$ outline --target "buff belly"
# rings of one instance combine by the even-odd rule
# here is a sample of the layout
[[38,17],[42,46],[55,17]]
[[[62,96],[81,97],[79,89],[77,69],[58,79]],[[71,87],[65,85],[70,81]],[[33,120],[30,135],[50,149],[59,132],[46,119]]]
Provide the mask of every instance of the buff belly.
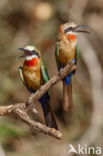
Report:
[[32,67],[24,66],[23,71],[24,78],[28,86],[34,89],[36,91],[39,87],[40,89],[40,87],[43,83],[42,74],[40,68],[41,67]]
[[60,46],[59,51],[59,59],[62,64],[63,62],[63,65],[65,65],[69,63],[71,60],[72,62],[72,60],[75,56],[75,47],[71,47],[69,44],[69,46],[65,44],[62,43]]

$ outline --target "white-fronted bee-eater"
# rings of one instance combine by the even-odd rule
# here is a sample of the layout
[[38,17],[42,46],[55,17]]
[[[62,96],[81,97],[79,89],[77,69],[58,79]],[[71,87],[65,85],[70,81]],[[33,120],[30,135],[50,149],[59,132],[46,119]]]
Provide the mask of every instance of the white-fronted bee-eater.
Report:
[[[21,79],[23,82],[23,83],[28,89],[31,93],[35,93],[41,86],[47,82],[48,82],[49,78],[47,71],[42,61],[41,55],[40,51],[33,46],[27,46],[24,48],[20,48],[18,49],[24,51],[24,55],[20,56],[19,58],[20,58],[24,57],[25,59],[24,64],[23,62],[23,67],[19,67],[19,72]],[[41,104],[43,111],[45,119],[46,125],[49,127],[53,128],[58,129],[56,121],[50,106],[50,97],[49,92],[46,92],[39,100],[39,101]]]
[[[79,28],[89,27],[86,25],[76,25],[75,23],[69,22],[71,23],[67,23],[60,25],[59,32],[58,40],[56,44],[56,48],[55,53],[57,65],[59,70],[66,66],[66,65],[72,61],[75,63],[73,64],[77,64],[78,59],[79,55],[79,51],[77,43],[77,37],[76,39],[77,33],[81,32],[86,33],[90,33],[86,30],[80,30]],[[73,105],[72,98],[72,75],[76,72],[74,71],[73,71],[67,75],[63,80],[63,108],[66,112],[67,111],[71,110]]]

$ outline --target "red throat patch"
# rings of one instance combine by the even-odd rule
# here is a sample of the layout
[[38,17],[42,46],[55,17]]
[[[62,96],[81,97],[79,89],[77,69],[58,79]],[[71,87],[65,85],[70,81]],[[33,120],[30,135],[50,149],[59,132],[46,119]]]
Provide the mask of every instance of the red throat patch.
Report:
[[68,34],[67,37],[71,40],[75,40],[76,39],[76,35],[72,34]]
[[38,62],[38,58],[33,58],[30,60],[25,60],[24,64],[28,66],[33,66],[37,64]]

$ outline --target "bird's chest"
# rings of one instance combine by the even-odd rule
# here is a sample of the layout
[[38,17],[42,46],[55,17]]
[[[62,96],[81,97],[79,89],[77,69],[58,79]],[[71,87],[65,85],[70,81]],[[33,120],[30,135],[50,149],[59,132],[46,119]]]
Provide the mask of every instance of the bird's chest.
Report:
[[70,62],[75,56],[75,50],[76,52],[75,47],[75,43],[70,44],[69,42],[68,44],[64,42],[60,42],[59,49],[59,58],[60,62],[64,64],[65,66],[68,62],[69,64],[69,60]]
[[38,66],[24,66],[23,68],[23,72],[24,78],[28,86],[34,88],[32,89],[37,90],[43,83],[42,75],[40,65],[36,65]]

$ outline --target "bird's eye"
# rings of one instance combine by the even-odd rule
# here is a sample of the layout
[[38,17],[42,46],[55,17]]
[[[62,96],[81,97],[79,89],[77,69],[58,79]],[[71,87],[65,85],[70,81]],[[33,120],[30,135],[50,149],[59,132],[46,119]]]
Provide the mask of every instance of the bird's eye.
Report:
[[70,30],[72,30],[72,27],[69,27]]
[[35,50],[32,50],[32,53],[35,53]]
[[34,50],[31,52],[39,57],[39,53]]

